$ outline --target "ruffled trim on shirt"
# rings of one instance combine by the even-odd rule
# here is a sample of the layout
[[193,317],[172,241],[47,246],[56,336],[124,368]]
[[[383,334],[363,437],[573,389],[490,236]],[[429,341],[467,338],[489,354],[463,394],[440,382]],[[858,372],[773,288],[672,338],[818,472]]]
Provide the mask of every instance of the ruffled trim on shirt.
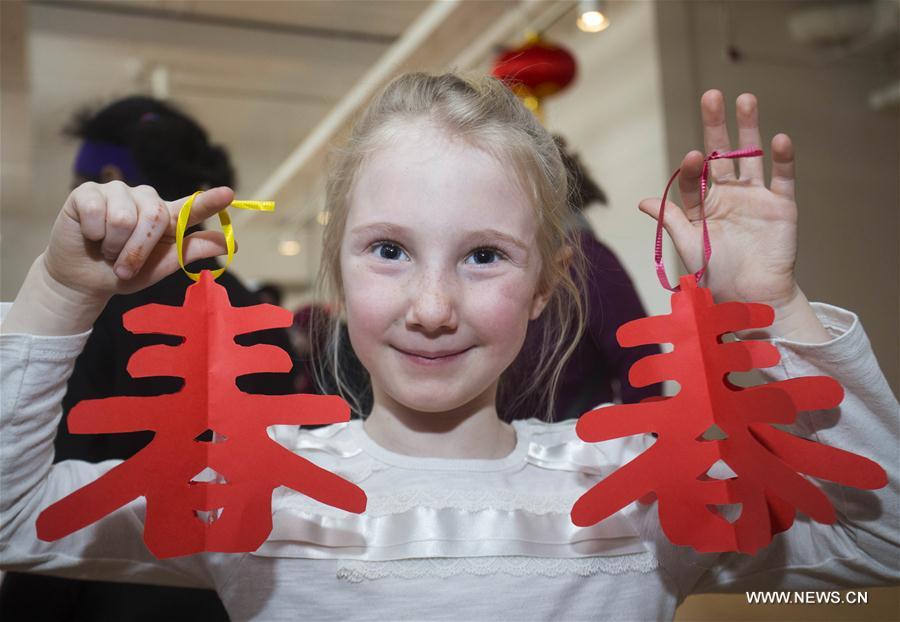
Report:
[[[579,489],[564,493],[538,494],[513,489],[485,488],[471,489],[425,488],[418,487],[394,490],[389,494],[369,496],[365,513],[367,517],[376,518],[407,513],[419,508],[434,509],[455,509],[467,512],[476,512],[490,510],[506,512],[522,511],[537,515],[568,513],[577,499],[584,491]],[[273,502],[273,510],[343,519],[349,517],[348,512],[303,498],[297,500],[284,495]]]
[[580,491],[553,496],[546,500],[537,495],[498,495],[496,490],[481,489],[446,493],[401,490],[394,494],[371,497],[372,511],[357,515],[333,509],[313,508],[311,502],[299,499],[281,499],[273,514],[273,532],[256,554],[261,556],[382,561],[426,557],[510,556],[516,555],[569,558],[642,552],[646,550],[637,533],[625,517],[617,514],[591,527],[575,527],[568,513]]

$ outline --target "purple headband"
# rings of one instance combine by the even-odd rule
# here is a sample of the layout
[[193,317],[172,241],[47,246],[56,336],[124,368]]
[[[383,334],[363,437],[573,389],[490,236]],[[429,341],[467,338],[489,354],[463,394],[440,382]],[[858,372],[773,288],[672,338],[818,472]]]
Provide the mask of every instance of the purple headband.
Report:
[[131,185],[138,185],[146,182],[144,176],[140,171],[129,149],[125,147],[109,143],[85,141],[82,145],[75,160],[74,169],[75,174],[90,180],[100,180],[102,168],[108,165],[114,165],[120,169],[124,177],[124,181]]

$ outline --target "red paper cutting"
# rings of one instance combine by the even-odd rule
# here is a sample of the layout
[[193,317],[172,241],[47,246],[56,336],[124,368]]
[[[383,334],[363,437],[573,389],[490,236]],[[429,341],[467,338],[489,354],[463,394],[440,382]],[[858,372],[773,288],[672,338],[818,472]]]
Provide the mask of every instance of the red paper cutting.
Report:
[[[637,499],[656,493],[662,530],[672,542],[706,552],[738,551],[752,554],[770,543],[773,535],[791,527],[797,509],[823,524],[836,521],[835,509],[822,491],[801,474],[864,489],[877,489],[887,484],[886,471],[868,458],[791,435],[771,425],[794,423],[797,412],[837,407],[843,397],[843,388],[833,379],[822,376],[800,377],[744,389],[729,383],[727,373],[774,366],[780,358],[772,344],[758,341],[722,343],[723,333],[771,325],[774,315],[771,307],[756,303],[714,303],[708,289],[698,288],[693,274],[681,278],[681,291],[672,296],[672,314],[639,319],[623,325],[616,334],[621,346],[633,346],[652,343],[673,343],[674,351],[642,358],[630,369],[629,380],[637,387],[672,379],[680,383],[680,391],[671,398],[598,409],[582,415],[575,430],[584,442],[597,442],[643,433],[654,433],[659,437],[651,447],[593,487],[575,503],[571,515],[575,525],[586,526],[597,523]],[[708,476],[709,469],[721,459],[737,476],[719,480]],[[740,515],[732,524],[720,513],[717,506],[741,504]],[[704,441],[704,434],[715,424],[728,438]]]
[[[73,433],[106,433],[154,430],[154,439],[133,457],[43,511],[37,521],[37,535],[44,541],[57,540],[98,520],[140,496],[146,497],[145,544],[157,558],[167,558],[205,551],[240,552],[257,550],[272,530],[271,501],[273,488],[284,485],[331,506],[358,513],[366,509],[366,494],[355,485],[285,449],[268,436],[267,427],[280,424],[327,424],[349,420],[349,407],[337,396],[297,395],[257,395],[241,392],[234,383],[238,376],[260,372],[288,372],[292,364],[287,352],[270,345],[239,346],[234,340],[236,335],[291,325],[291,312],[272,305],[231,307],[225,290],[205,270],[197,283],[188,288],[183,307],[152,304],[133,309],[123,316],[125,328],[134,333],[164,333],[185,338],[179,346],[154,345],[138,350],[129,360],[128,371],[133,377],[176,376],[186,380],[181,392],[154,397],[117,397],[80,402],[69,414],[69,430]],[[209,466],[226,481],[204,482],[191,481]],[[209,429],[216,433],[214,443],[196,439]],[[197,512],[212,512],[205,521]]]

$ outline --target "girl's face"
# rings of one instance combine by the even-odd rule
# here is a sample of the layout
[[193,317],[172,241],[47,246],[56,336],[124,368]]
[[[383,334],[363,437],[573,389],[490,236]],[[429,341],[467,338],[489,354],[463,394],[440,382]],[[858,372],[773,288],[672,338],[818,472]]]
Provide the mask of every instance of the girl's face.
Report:
[[548,299],[536,291],[542,262],[535,246],[537,221],[529,202],[510,172],[486,152],[445,135],[441,130],[424,121],[404,126],[395,140],[374,153],[359,172],[349,200],[349,210],[341,248],[341,268],[349,333],[356,354],[371,375],[374,403],[422,412],[449,412],[471,403],[493,405],[500,373],[512,363],[522,346],[529,320],[538,317]]

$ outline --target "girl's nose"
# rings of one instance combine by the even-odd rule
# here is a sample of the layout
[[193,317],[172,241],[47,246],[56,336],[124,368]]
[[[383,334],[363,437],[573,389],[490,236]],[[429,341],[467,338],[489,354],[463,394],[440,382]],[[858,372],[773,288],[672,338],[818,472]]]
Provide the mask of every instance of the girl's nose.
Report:
[[457,317],[455,295],[455,288],[447,277],[440,275],[424,275],[421,279],[415,280],[411,283],[410,302],[407,313],[406,320],[408,325],[418,327],[428,332],[451,331],[457,329]]

